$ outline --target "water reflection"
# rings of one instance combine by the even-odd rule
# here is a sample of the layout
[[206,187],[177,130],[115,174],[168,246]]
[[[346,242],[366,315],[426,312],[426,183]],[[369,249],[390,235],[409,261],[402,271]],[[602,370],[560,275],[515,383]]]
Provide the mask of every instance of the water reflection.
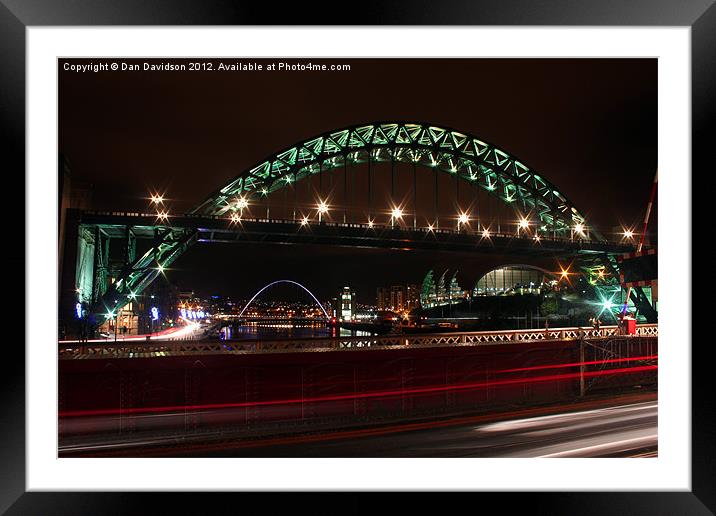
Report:
[[236,341],[249,340],[271,340],[278,339],[342,337],[363,336],[370,336],[375,334],[369,331],[340,328],[322,323],[287,323],[265,322],[251,322],[222,327],[219,333],[219,339]]

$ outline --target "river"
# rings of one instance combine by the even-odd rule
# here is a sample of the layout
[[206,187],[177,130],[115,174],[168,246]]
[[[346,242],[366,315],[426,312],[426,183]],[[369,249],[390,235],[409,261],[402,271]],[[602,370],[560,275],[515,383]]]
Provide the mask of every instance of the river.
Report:
[[264,340],[306,338],[347,337],[372,335],[371,332],[360,330],[351,330],[330,326],[324,323],[299,323],[277,322],[253,322],[249,323],[237,324],[221,328],[219,336],[223,340]]

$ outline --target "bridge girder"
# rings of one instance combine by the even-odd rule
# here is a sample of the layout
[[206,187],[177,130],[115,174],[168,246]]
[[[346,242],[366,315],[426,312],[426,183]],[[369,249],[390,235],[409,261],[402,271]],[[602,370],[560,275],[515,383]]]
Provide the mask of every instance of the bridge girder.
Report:
[[[152,227],[145,226],[139,227],[117,224],[81,224],[81,231],[90,231],[100,237],[95,237],[91,295],[86,299],[99,324],[109,318],[111,313],[115,315],[118,310],[134,299],[185,251],[197,241],[199,233],[195,229],[160,226]],[[113,238],[121,238],[125,241],[124,252],[124,262],[120,270],[114,271],[117,275],[113,283],[109,281],[110,269],[107,265],[109,258],[109,240]],[[136,258],[136,239],[143,237],[137,233],[144,233],[144,238],[152,238],[152,244],[147,252]]]
[[[614,253],[598,253],[593,255],[580,257],[580,267],[588,277],[586,287],[591,291],[594,299],[611,302],[616,293],[621,293],[622,287],[619,281],[619,266]],[[658,313],[651,303],[641,287],[634,287],[631,292],[630,298],[637,310],[638,314],[643,315],[650,325],[658,322]]]
[[[88,259],[94,265],[89,268],[87,285],[95,286],[82,297],[92,300],[92,308],[98,321],[104,321],[113,307],[121,307],[139,294],[185,251],[196,242],[235,242],[317,244],[420,250],[447,250],[482,253],[488,255],[507,253],[516,256],[576,258],[601,260],[602,253],[621,253],[631,250],[629,246],[604,242],[544,238],[539,242],[510,235],[493,234],[489,239],[468,232],[433,231],[405,228],[373,227],[357,224],[318,224],[306,231],[298,221],[243,221],[240,225],[228,223],[225,217],[192,215],[172,218],[171,226],[157,226],[154,215],[109,215],[86,213],[82,215],[81,230],[94,243],[98,233],[100,246],[85,246],[92,258],[82,259],[82,252],[78,255],[81,262]],[[120,270],[109,270],[109,242],[112,238],[125,240],[121,246],[124,263]],[[136,239],[152,240],[151,248],[136,258]],[[110,276],[116,279],[112,284],[109,280]]]

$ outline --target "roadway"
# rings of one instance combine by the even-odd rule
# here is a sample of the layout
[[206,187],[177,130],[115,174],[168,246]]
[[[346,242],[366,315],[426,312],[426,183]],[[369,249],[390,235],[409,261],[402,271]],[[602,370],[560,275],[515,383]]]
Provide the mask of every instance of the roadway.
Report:
[[154,213],[95,212],[85,211],[81,215],[81,224],[101,226],[104,232],[112,238],[124,238],[126,227],[130,227],[137,238],[154,239],[156,227],[164,227],[176,231],[188,230],[195,231],[199,242],[238,243],[242,242],[344,245],[354,247],[383,248],[409,250],[446,250],[474,252],[478,250],[485,253],[535,256],[553,259],[555,254],[565,257],[581,255],[599,255],[603,253],[621,254],[635,251],[635,246],[631,243],[591,240],[584,236],[576,238],[551,236],[545,231],[537,241],[533,236],[516,233],[492,233],[487,237],[482,232],[467,226],[459,231],[455,227],[439,228],[413,227],[409,224],[391,226],[333,222],[313,222],[304,226],[300,220],[289,220],[250,218],[243,218],[240,223],[234,223],[226,216],[179,215],[170,217],[169,221],[161,224]]
[[[655,392],[609,399],[584,401],[558,406],[515,410],[507,413],[329,431],[308,434],[252,438],[233,437],[228,433],[169,439],[158,436],[115,437],[63,443],[59,451],[61,456],[144,456],[261,457],[458,457],[654,457],[657,452],[657,404]],[[182,414],[145,415],[141,417],[158,418],[186,417]]]
[[186,321],[183,325],[179,325],[163,330],[149,334],[127,335],[115,335],[113,332],[106,337],[101,338],[89,339],[82,341],[75,339],[58,340],[58,344],[97,343],[104,343],[108,344],[130,342],[164,341],[177,340],[193,340],[202,336],[200,323]]

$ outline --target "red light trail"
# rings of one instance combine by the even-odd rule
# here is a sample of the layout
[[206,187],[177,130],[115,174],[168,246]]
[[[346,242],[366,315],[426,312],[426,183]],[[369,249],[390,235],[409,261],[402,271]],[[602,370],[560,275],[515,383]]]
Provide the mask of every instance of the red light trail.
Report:
[[[218,450],[237,449],[303,444],[369,437],[374,437],[397,433],[450,427],[468,424],[478,424],[502,421],[517,418],[528,418],[562,413],[565,409],[570,411],[591,410],[612,406],[602,400],[588,400],[550,407],[528,408],[502,412],[459,417],[435,421],[403,423],[376,428],[366,428],[354,430],[343,430],[322,434],[317,434],[267,438],[263,438],[255,440],[188,445],[181,448],[182,453],[195,452],[209,452]],[[617,400],[622,403],[628,403],[650,401],[656,399],[654,395],[639,394],[622,396]],[[160,456],[177,453],[175,447],[165,448],[160,447],[147,452],[145,456]],[[103,452],[100,456],[122,456],[127,455],[123,450]]]
[[504,373],[528,371],[546,369],[574,367],[585,365],[593,365],[637,361],[655,360],[658,359],[658,355],[647,355],[649,356],[630,357],[626,358],[610,359],[589,361],[560,364],[555,364],[527,367],[501,370],[496,372]]
[[594,371],[569,373],[523,378],[506,379],[449,386],[435,386],[406,389],[398,389],[356,394],[347,394],[278,400],[271,400],[250,402],[223,403],[153,407],[139,407],[123,409],[117,409],[77,410],[60,412],[59,417],[63,418],[89,416],[150,413],[163,413],[175,411],[189,411],[214,409],[252,407],[335,401],[376,398],[385,398],[397,396],[431,394],[448,391],[468,390],[519,384],[568,380],[582,377],[587,378],[612,375],[632,374],[657,370],[657,365],[642,366]]

